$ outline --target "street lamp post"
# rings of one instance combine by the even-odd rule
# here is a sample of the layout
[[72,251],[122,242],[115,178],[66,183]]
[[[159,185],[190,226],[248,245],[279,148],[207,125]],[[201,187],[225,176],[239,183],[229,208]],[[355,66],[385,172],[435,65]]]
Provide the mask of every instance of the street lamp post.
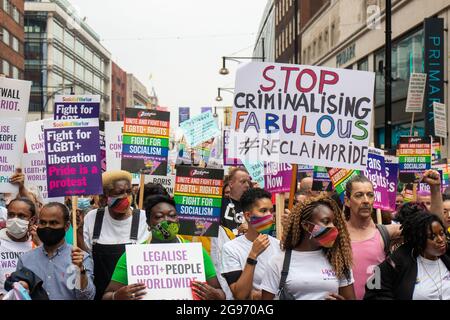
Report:
[[221,96],[221,92],[222,90],[225,91],[232,93],[234,93],[234,88],[225,88],[219,87],[218,90],[218,96],[216,97],[216,101],[220,102],[224,100],[223,99]]
[[391,107],[392,97],[392,79],[391,75],[392,63],[391,41],[392,29],[391,20],[392,16],[391,9],[391,0],[386,0],[386,6],[385,39],[385,59],[386,63],[385,68],[385,147],[388,151],[392,146],[392,117]]
[[230,60],[239,62],[240,59],[249,59],[254,60],[252,59],[262,60],[263,63],[265,60],[264,40],[264,38],[261,39],[262,43],[262,57],[241,57],[227,56],[223,56],[222,59],[222,67],[219,71],[219,72],[221,75],[225,75],[229,74],[229,70],[226,67],[226,60]]
[[[50,100],[51,99],[58,93],[59,93],[69,87],[70,86],[62,86],[64,87],[53,92],[52,93],[51,95],[47,97],[45,104],[44,103],[41,109],[41,120],[42,120],[44,116],[44,112],[46,109],[47,105]],[[69,93],[72,95],[74,95],[74,90],[73,85],[70,85],[71,92]],[[43,86],[41,90],[42,92],[42,101],[43,99]]]

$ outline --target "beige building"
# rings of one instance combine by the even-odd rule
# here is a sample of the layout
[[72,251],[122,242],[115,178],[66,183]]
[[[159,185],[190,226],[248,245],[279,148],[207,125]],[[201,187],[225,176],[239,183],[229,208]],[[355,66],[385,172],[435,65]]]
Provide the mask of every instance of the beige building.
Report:
[[[372,136],[375,144],[379,146],[384,143],[384,109],[385,11],[385,0],[331,0],[305,25],[301,31],[302,64],[315,65],[371,71],[376,73],[374,134]],[[414,72],[425,72],[424,68],[426,52],[425,45],[427,41],[425,36],[424,23],[424,18],[437,17],[443,19],[443,29],[448,28],[450,16],[450,0],[392,0],[392,106],[393,144],[397,143],[398,136],[409,134],[412,113],[405,113],[406,98],[410,75]],[[444,82],[448,79],[448,32],[442,31],[443,35],[440,55],[444,57],[441,69],[436,75],[439,79],[443,88],[442,102],[448,105],[448,84]],[[425,113],[416,115],[415,130],[420,135],[424,135]],[[434,54],[430,51],[429,56]]]
[[126,107],[142,106],[147,107],[150,103],[150,97],[148,93],[147,89],[133,74],[127,73],[127,102]]

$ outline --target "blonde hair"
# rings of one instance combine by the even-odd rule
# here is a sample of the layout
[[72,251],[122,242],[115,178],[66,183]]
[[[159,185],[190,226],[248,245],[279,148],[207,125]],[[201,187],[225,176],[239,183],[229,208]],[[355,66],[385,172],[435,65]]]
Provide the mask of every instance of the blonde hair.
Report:
[[130,186],[132,182],[132,175],[128,171],[120,170],[114,170],[112,171],[107,171],[102,174],[102,182],[104,191],[109,191],[113,189],[114,189],[114,183],[121,180],[125,180],[129,182]]
[[303,238],[305,232],[301,225],[304,221],[308,221],[314,212],[314,210],[320,206],[326,206],[332,210],[334,214],[333,224],[338,229],[339,234],[332,248],[323,248],[325,255],[335,272],[338,278],[350,278],[350,273],[352,265],[352,254],[350,237],[344,219],[343,213],[334,200],[321,194],[321,196],[315,198],[311,198],[307,201],[298,203],[293,209],[289,216],[289,220],[285,227],[280,247],[284,250],[289,249],[293,250],[297,247]]

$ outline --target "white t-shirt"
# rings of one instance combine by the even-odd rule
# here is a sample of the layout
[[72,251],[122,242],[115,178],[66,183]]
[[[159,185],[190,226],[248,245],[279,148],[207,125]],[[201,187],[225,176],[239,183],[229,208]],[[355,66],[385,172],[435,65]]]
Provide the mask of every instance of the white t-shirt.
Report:
[[223,248],[224,244],[231,240],[222,226],[219,226],[218,238],[212,236],[211,241],[210,255],[216,270],[218,280],[226,296],[226,300],[233,300],[233,296],[229,287],[225,279],[222,275],[221,268],[222,270],[222,258]]
[[441,259],[433,260],[426,259],[420,256],[417,259],[418,272],[413,294],[413,300],[439,300],[439,296],[442,292],[442,300],[450,300],[450,272],[442,261]]
[[6,233],[7,229],[5,228],[0,231],[0,294],[6,293],[6,290],[4,288],[5,280],[9,277],[12,272],[16,271],[17,263],[18,259],[22,254],[32,250],[33,245],[31,240],[24,242],[16,242],[12,240],[8,237]]
[[[293,250],[291,256],[290,266],[285,286],[285,290],[294,296],[298,300],[323,300],[331,293],[338,293],[339,288],[347,286],[354,282],[352,274],[349,281],[344,277],[344,279],[338,279],[322,250],[310,251],[299,251]],[[271,257],[261,288],[266,291],[271,293],[277,295],[279,288],[284,257],[284,251],[281,254]]]
[[[231,272],[244,270],[248,256],[254,243],[250,241],[243,235],[225,243],[223,247],[221,272],[222,274]],[[266,275],[266,271],[269,259],[273,256],[279,254],[281,251],[279,242],[276,238],[269,236],[270,246],[258,256],[253,278],[253,287],[255,290],[259,290],[263,279]]]
[[[108,207],[105,207],[105,211],[103,221],[101,232],[97,243],[106,245],[130,243],[130,238],[132,215],[130,215],[126,220],[116,220],[111,217],[108,210]],[[92,251],[92,241],[97,208],[85,214],[83,230],[84,241],[89,251]],[[145,211],[141,209],[140,213],[138,236],[137,243],[141,243],[147,240],[150,235],[146,221]]]

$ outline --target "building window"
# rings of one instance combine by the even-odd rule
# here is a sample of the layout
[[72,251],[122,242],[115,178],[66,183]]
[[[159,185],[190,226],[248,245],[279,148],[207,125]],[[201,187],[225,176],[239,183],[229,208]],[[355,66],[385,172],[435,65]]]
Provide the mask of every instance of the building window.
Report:
[[12,78],[17,79],[19,79],[19,71],[17,67],[13,66],[12,67]]
[[80,79],[84,81],[84,70],[83,66],[78,63],[76,63],[75,68],[76,68],[75,71],[76,76]]
[[12,38],[12,46],[13,50],[16,50],[14,51],[19,52],[19,42],[17,38],[13,37]]
[[10,1],[6,0],[1,1],[3,2],[3,9],[5,12],[9,14],[10,8],[9,2]]
[[7,29],[3,28],[3,42],[7,45],[9,46],[10,44],[10,34]]
[[361,60],[357,63],[357,69],[363,71],[369,71],[369,70],[368,66],[369,67],[368,59],[367,57]]
[[6,74],[4,75],[9,76],[10,74],[10,66],[8,62],[9,61],[3,60],[2,65],[2,70],[3,74]]
[[63,34],[64,32],[62,26],[60,26],[56,21],[53,26],[53,33],[54,37],[60,40],[63,40]]
[[64,57],[64,70],[72,74],[74,71],[74,61],[73,59],[66,55]]
[[79,56],[84,57],[84,47],[82,43],[77,39],[76,38],[75,45],[75,50],[76,52]]
[[[393,42],[392,47],[392,101],[394,102],[399,100],[406,99],[409,83],[410,73],[423,72],[424,49],[423,40],[423,29],[420,30],[402,39]],[[376,82],[375,106],[384,105],[384,81],[385,53],[383,48],[375,54],[374,58],[375,60]]]
[[66,31],[64,37],[64,43],[72,52],[74,49],[74,36],[70,33]]
[[15,7],[13,7],[12,12],[12,16],[14,20],[16,23],[20,24],[20,15],[18,9]]
[[63,66],[63,53],[59,50],[55,48],[54,47],[53,56],[53,60],[54,64],[55,64],[61,67]]

